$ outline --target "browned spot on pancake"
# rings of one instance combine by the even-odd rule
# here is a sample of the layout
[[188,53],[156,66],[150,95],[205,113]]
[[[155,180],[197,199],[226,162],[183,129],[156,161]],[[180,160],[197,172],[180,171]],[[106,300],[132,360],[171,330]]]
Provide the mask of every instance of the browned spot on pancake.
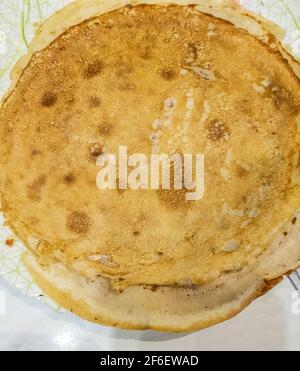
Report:
[[245,178],[249,175],[249,171],[245,168],[242,166],[237,166],[236,169],[236,175],[240,178]]
[[36,179],[33,183],[27,186],[27,194],[28,198],[36,202],[38,202],[41,200],[41,196],[40,194],[42,186],[45,185],[47,178],[45,175],[42,175]]
[[277,109],[287,108],[289,111],[295,114],[299,112],[300,107],[299,106],[295,101],[295,99],[290,92],[278,86],[273,86],[271,90],[270,96],[271,96],[273,103]]
[[47,180],[47,176],[46,175],[42,175],[38,178],[37,183],[37,185],[38,183],[40,187],[41,186],[45,185]]
[[37,150],[32,150],[31,155],[34,157],[38,156],[41,152]]
[[139,231],[134,231],[133,234],[134,236],[138,236],[142,233]]
[[250,99],[246,98],[244,98],[244,99],[236,103],[236,109],[242,112],[243,114],[248,115],[252,115],[253,111],[253,104]]
[[103,62],[100,60],[96,60],[89,64],[88,64],[84,71],[84,78],[86,79],[90,79],[98,75],[102,72],[103,68]]
[[162,78],[168,81],[171,81],[177,78],[177,73],[171,68],[166,68],[162,70],[160,74],[161,74]]
[[195,238],[196,233],[195,231],[191,231],[185,235],[185,240],[188,241],[193,241],[194,237]]
[[54,106],[57,102],[58,99],[57,94],[49,92],[46,92],[43,96],[41,102],[42,106],[46,107],[50,107]]
[[101,104],[101,99],[99,97],[93,96],[91,98],[90,96],[89,102],[89,106],[92,108],[96,108],[100,106]]
[[100,156],[104,154],[102,145],[98,143],[94,143],[89,146],[89,155],[90,159],[95,160]]
[[164,190],[162,189],[158,191],[158,195],[160,200],[162,204],[168,208],[173,209],[182,209],[189,208],[191,207],[193,203],[189,201],[186,200],[186,192],[188,192],[184,189],[180,190],[169,189],[171,190]]
[[[158,191],[158,195],[160,200],[162,204],[168,208],[173,209],[183,209],[190,208],[193,204],[193,202],[191,202],[186,199],[186,195],[188,191],[184,186],[183,189],[178,189],[180,190],[175,189],[175,169],[173,165],[170,170],[170,189],[162,189],[162,186]],[[181,169],[177,168],[176,171]]]
[[76,180],[76,176],[75,178],[74,174],[70,173],[64,176],[64,182],[67,184],[74,184]]
[[74,212],[68,216],[67,219],[67,228],[72,232],[74,232],[78,234],[87,234],[91,225],[91,221],[89,217],[85,213],[81,212]]
[[7,246],[10,248],[14,245],[14,239],[6,239],[5,244]]
[[109,123],[105,122],[103,123],[99,126],[99,133],[104,136],[108,136],[110,135],[112,130],[112,126]]
[[217,120],[213,120],[208,126],[208,131],[209,131],[208,135],[208,139],[215,142],[220,140],[223,139],[227,139],[230,133],[230,130],[225,125],[222,121]]

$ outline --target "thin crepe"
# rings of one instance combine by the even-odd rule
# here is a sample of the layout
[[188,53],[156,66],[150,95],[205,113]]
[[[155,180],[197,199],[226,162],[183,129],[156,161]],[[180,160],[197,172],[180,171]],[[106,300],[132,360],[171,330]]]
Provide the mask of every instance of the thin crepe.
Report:
[[[82,316],[96,322],[116,325],[121,327],[150,328],[173,331],[182,331],[205,327],[234,315],[264,290],[267,280],[274,280],[299,264],[296,248],[297,224],[294,214],[296,208],[297,194],[289,206],[276,223],[276,231],[272,233],[273,245],[267,249],[262,249],[253,255],[251,264],[241,265],[235,268],[240,259],[231,266],[233,254],[222,254],[221,259],[229,261],[227,270],[234,271],[229,273],[224,268],[215,275],[203,279],[203,277],[191,279],[184,270],[185,265],[181,266],[179,259],[167,266],[166,273],[155,280],[153,275],[145,276],[142,282],[136,277],[125,275],[127,289],[122,293],[114,292],[109,284],[113,274],[102,271],[97,272],[109,278],[95,278],[95,269],[88,273],[85,266],[73,264],[65,260],[58,241],[54,258],[61,262],[45,270],[40,269],[30,257],[26,258],[27,264],[42,287],[46,287],[50,294],[65,306]],[[246,15],[243,11],[232,3],[209,2],[199,2],[199,10],[230,21],[254,34],[270,47],[276,53],[278,48],[297,74],[298,63],[290,57],[270,31],[275,32],[278,37],[283,35],[278,28],[264,21],[257,23],[255,19]],[[86,7],[86,1],[74,3],[50,19],[43,27],[32,47],[31,52],[33,53],[46,47],[56,37],[71,26],[92,17],[120,7],[125,4],[120,2],[106,4],[102,2],[90,2],[91,6]],[[31,237],[33,228],[12,218],[10,224],[28,245],[37,245],[37,236]],[[201,285],[201,287],[155,287],[163,285],[183,284],[184,278],[189,283]],[[24,70],[32,55],[28,56],[18,66],[19,73]],[[44,248],[40,250],[39,259],[44,258],[50,245],[45,244]],[[11,203],[4,203],[4,210],[8,216]],[[175,266],[178,270],[175,275],[168,275]],[[62,292],[70,292],[69,296],[61,295]],[[62,262],[73,270],[62,267]],[[36,196],[35,191],[31,190],[32,196]],[[156,285],[143,287],[143,284]],[[73,17],[67,17],[68,11]],[[61,25],[67,19],[69,23]],[[117,282],[120,277],[120,272],[117,276]],[[142,286],[131,286],[138,283]],[[283,253],[286,260],[281,259]],[[49,259],[52,265],[53,257]],[[187,3],[179,2],[182,6]],[[53,35],[49,41],[49,34]],[[74,272],[74,267],[79,273]],[[121,276],[123,283],[125,278]]]

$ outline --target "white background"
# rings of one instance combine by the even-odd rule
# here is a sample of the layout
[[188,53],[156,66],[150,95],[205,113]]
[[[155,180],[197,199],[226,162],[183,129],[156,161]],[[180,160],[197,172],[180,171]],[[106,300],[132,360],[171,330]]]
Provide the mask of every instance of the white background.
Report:
[[[300,304],[298,299],[292,298],[293,288],[287,280],[265,296],[256,301],[240,315],[227,322],[209,329],[190,334],[175,335],[150,332],[124,331],[93,325],[75,317],[68,313],[58,313],[49,307],[45,303],[41,303],[34,298],[28,298],[0,276],[0,350],[300,350],[300,314],[293,314],[293,308],[300,311]],[[0,93],[5,91],[8,84],[8,76],[9,70],[16,60],[26,49],[20,37],[20,19],[19,14],[24,0],[0,0],[0,31],[4,31],[7,37],[8,49],[6,56],[0,56]],[[262,14],[275,20],[287,29],[289,34],[299,27],[300,11],[299,0],[242,0],[250,8]],[[30,23],[42,15],[43,19],[70,0],[40,0],[41,6],[41,15],[36,8],[32,8],[32,15],[27,24],[27,36],[30,41]]]

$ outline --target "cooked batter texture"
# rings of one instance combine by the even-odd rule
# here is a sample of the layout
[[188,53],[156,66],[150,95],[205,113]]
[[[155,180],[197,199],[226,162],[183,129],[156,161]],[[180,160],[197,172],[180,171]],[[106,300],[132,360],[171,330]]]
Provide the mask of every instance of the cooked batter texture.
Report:
[[[57,271],[52,275],[78,284],[81,289],[102,283],[100,288],[88,292],[110,291],[102,301],[114,302],[134,300],[126,315],[127,322],[116,315],[114,321],[94,314],[98,304],[88,304],[83,295],[77,302],[77,313],[93,321],[128,327],[145,327],[175,330],[203,327],[225,318],[230,311],[235,312],[261,290],[262,277],[272,271],[251,275],[250,281],[255,283],[256,292],[223,314],[218,313],[218,303],[230,303],[236,293],[245,294],[246,286],[241,289],[236,280],[229,292],[219,292],[227,275],[243,278],[242,272],[253,272],[278,237],[289,239],[286,224],[296,225],[296,213],[300,205],[299,140],[300,83],[293,67],[284,56],[274,35],[267,33],[267,40],[253,35],[224,17],[200,11],[197,6],[179,5],[142,4],[138,6],[124,6],[97,14],[67,28],[46,47],[33,54],[13,89],[4,101],[0,114],[0,147],[2,207],[9,225],[25,243],[34,258],[28,257],[38,280],[50,292],[56,290],[75,292],[74,285],[62,288],[57,280],[50,289],[51,277],[41,278],[43,271]],[[205,155],[205,195],[200,201],[186,201],[186,190],[99,190],[95,182],[99,169],[95,163],[102,154],[118,153],[119,146],[127,146],[129,153],[142,153],[150,158],[152,153]],[[161,318],[156,324],[154,312],[162,317],[177,300],[180,305],[169,323]],[[192,316],[201,309],[214,308],[214,315],[204,323]],[[70,297],[67,303],[57,294],[51,294],[70,310],[70,302],[78,300]],[[239,10],[231,1],[224,12],[231,12],[237,17]],[[217,283],[212,291],[219,299],[200,299],[210,295],[206,288]],[[85,6],[79,0],[78,12]],[[138,299],[134,292],[144,292]],[[159,311],[157,300],[158,294],[161,298]],[[86,305],[93,309],[81,309]]]

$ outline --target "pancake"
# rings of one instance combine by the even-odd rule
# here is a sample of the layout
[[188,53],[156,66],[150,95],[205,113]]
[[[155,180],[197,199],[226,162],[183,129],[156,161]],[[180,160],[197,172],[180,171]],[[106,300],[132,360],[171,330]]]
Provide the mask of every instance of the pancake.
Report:
[[[278,281],[279,277],[299,266],[300,250],[297,246],[298,210],[300,205],[299,148],[300,98],[299,65],[280,44],[282,32],[275,26],[246,14],[234,2],[198,1],[193,6],[186,2],[131,2],[98,2],[76,1],[55,15],[42,26],[27,55],[16,68],[11,89],[4,100],[0,114],[1,146],[1,204],[8,224],[27,246],[26,265],[40,285],[63,306],[91,321],[128,328],[149,328],[168,331],[185,331],[206,327],[231,317]],[[186,189],[135,190],[131,189],[100,190],[96,184],[99,156],[118,153],[120,146],[126,146],[130,154],[140,153],[150,158],[152,153],[205,155],[204,197],[189,202]]]

